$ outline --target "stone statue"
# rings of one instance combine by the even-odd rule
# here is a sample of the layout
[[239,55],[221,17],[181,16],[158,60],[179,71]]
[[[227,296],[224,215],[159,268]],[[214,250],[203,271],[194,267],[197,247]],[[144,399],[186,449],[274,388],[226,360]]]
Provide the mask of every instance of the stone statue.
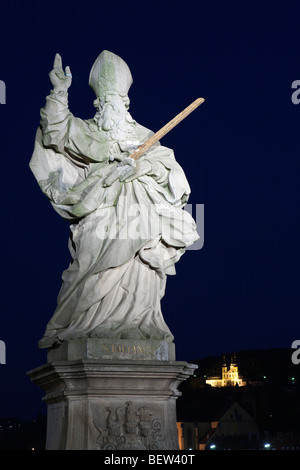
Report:
[[97,96],[94,102],[96,113],[92,119],[84,120],[74,117],[68,107],[68,90],[72,81],[71,70],[67,66],[63,72],[61,57],[56,55],[50,77],[53,87],[41,112],[40,126],[37,131],[34,150],[30,163],[30,167],[41,189],[59,215],[70,222],[69,247],[72,259],[68,268],[63,272],[61,289],[58,296],[56,309],[39,344],[40,348],[50,348],[69,339],[82,338],[155,339],[172,342],[174,338],[163,318],[160,303],[165,291],[167,275],[175,274],[175,264],[188,247],[199,238],[193,218],[183,209],[188,200],[190,189],[183,170],[175,159],[173,151],[157,143],[136,161],[128,156],[154,133],[136,122],[128,112],[129,104],[128,92],[132,83],[132,78],[129,68],[121,58],[111,52],[103,51],[96,60],[90,72],[89,84]]

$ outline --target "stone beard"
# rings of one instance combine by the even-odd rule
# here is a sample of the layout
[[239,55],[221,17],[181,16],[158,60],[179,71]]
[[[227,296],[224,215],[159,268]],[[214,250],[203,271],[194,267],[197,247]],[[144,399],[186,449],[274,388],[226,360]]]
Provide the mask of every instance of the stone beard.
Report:
[[94,120],[97,125],[99,130],[107,131],[110,139],[118,141],[123,141],[133,133],[133,127],[130,125],[136,123],[128,112],[129,104],[129,99],[127,96],[123,97],[116,93],[112,93],[107,95],[104,100],[99,98],[94,101],[94,105],[97,109],[96,115],[94,116]]
[[[57,213],[70,222],[70,234],[69,247],[72,259],[68,268],[63,272],[61,289],[58,296],[56,309],[39,344],[41,348],[48,348],[70,339],[83,338],[160,340],[173,341],[173,336],[163,318],[160,303],[165,291],[167,275],[175,275],[175,265],[187,248],[199,238],[196,229],[196,225],[190,214],[182,209],[188,200],[190,189],[183,171],[175,159],[173,151],[156,143],[134,164],[128,162],[128,156],[153,133],[134,121],[128,111],[129,104],[128,91],[132,82],[130,71],[122,59],[107,51],[103,51],[95,62],[90,75],[90,85],[95,91],[97,98],[94,103],[98,111],[93,119],[82,120],[73,116],[69,110],[67,88],[59,85],[57,78],[52,80],[55,84],[41,112],[41,120],[30,165],[43,193],[48,197]],[[120,236],[126,227],[127,237]],[[59,77],[57,63],[54,74]]]

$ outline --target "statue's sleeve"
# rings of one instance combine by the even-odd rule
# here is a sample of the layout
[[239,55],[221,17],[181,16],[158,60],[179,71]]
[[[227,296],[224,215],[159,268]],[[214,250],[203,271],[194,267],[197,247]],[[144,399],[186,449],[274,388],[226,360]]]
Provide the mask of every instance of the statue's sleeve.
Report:
[[140,157],[146,160],[151,164],[151,168],[145,176],[149,177],[148,182],[157,192],[162,194],[165,199],[172,204],[177,205],[185,205],[189,199],[190,191],[190,187],[184,172],[183,170],[176,160],[172,149],[157,144],[150,149],[144,157]]
[[[162,194],[164,198],[173,204],[178,205],[183,205],[187,203],[190,193],[190,187],[184,172],[183,170],[176,160],[173,150],[160,144],[160,142],[155,143],[140,159],[148,162],[150,167],[145,176],[141,179],[147,182],[155,191]],[[145,127],[137,123],[137,129],[141,142],[144,143],[153,135],[153,132]]]
[[88,164],[82,159],[74,158],[65,146],[68,140],[69,130],[71,123],[74,126],[78,119],[73,116],[68,107],[68,94],[65,92],[57,92],[52,91],[47,97],[45,106],[41,111],[41,121],[36,133],[34,149],[29,165],[42,191],[50,200],[54,207],[63,217],[70,218],[69,211],[61,205],[60,201],[64,200],[70,189],[85,180],[88,170]]
[[91,162],[100,162],[107,160],[108,156],[108,152],[107,148],[102,148],[99,152],[99,147],[87,121],[74,116],[70,111],[68,105],[68,92],[56,92],[52,90],[46,100],[45,107],[41,109],[41,113],[40,127],[42,134],[42,142],[45,147],[63,155],[73,162],[75,165],[88,167]]
[[65,141],[66,143],[70,119],[73,117],[68,107],[68,93],[61,91],[56,93],[53,89],[48,97],[47,95],[45,107],[41,109],[41,116],[40,125],[42,132],[42,136],[44,146],[53,148],[56,152],[64,153]]

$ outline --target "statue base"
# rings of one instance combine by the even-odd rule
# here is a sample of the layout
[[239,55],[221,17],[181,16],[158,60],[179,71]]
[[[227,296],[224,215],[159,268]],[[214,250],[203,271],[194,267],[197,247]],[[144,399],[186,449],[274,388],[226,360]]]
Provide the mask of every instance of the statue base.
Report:
[[197,366],[185,362],[175,361],[174,345],[163,341],[147,341],[125,340],[112,341],[93,339],[71,340],[48,352],[48,363],[27,373],[32,381],[47,393],[43,399],[47,404],[47,431],[46,450],[179,450],[176,419],[176,399],[180,394],[177,388],[180,383],[189,377]]

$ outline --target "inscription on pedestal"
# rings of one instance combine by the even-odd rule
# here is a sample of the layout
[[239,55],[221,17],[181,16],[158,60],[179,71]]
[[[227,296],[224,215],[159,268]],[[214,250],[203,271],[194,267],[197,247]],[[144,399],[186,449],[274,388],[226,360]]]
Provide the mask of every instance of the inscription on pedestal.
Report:
[[175,361],[175,345],[164,340],[117,340],[93,338],[87,338],[85,339],[75,339],[62,343],[59,347],[48,350],[48,362],[67,360],[87,359],[100,360],[144,360]]
[[139,341],[133,340],[123,340],[117,341],[88,339],[87,346],[88,358],[103,359],[119,359],[142,360],[159,360],[166,361],[175,359],[174,344],[165,341],[151,340],[143,340]]
[[141,355],[145,356],[151,354],[155,353],[153,352],[158,348],[137,344],[128,345],[122,344],[117,344],[115,343],[111,345],[105,344],[102,345],[102,353],[106,354],[107,353],[114,355],[126,354],[133,355]]
[[155,416],[149,406],[143,406],[136,409],[130,400],[124,406],[106,407],[107,416],[106,421],[103,425],[98,421],[94,419],[94,424],[99,434],[97,440],[98,450],[114,450],[118,449],[125,450],[157,450],[161,448],[161,444],[164,440],[164,436],[162,432],[162,424],[160,419]]

